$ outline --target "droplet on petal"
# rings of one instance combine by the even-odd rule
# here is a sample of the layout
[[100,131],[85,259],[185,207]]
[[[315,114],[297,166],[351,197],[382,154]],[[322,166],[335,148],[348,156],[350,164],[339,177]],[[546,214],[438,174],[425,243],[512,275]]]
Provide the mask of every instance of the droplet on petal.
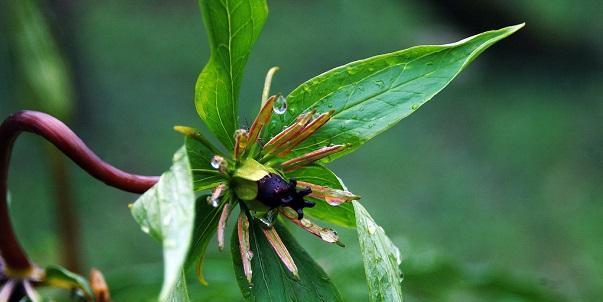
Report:
[[273,105],[273,109],[274,113],[279,114],[283,114],[286,112],[288,105],[285,97],[281,96],[279,96],[276,100]]
[[213,156],[210,162],[211,166],[215,169],[219,169],[223,162],[224,162],[224,158],[220,156],[214,155],[216,156]]

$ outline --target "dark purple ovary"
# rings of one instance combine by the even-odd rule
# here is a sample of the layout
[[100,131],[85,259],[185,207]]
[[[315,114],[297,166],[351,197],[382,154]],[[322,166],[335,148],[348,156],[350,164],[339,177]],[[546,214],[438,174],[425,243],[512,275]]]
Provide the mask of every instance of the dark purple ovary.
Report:
[[300,190],[296,190],[297,183],[295,179],[292,179],[288,182],[280,176],[271,172],[270,174],[261,179],[257,182],[258,186],[258,196],[255,198],[270,208],[276,208],[280,206],[289,207],[296,211],[300,220],[303,218],[303,208],[308,207],[312,207],[316,204],[305,200],[303,198],[311,193],[311,188],[304,188]]

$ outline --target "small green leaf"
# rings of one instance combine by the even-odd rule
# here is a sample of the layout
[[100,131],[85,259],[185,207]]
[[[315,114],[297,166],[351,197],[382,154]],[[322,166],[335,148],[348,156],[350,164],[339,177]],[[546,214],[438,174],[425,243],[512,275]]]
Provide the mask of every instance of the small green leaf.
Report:
[[234,145],[234,132],[238,126],[237,115],[238,98],[243,72],[249,54],[262,29],[268,13],[268,9],[265,0],[200,0],[199,3],[208,34],[210,43],[211,53],[209,61],[198,78],[195,89],[195,103],[198,114],[209,128],[226,147],[232,150]]
[[[225,203],[230,202],[231,196],[230,191],[226,191],[224,196],[222,197],[223,201],[221,202],[219,207],[215,208],[208,203],[206,198],[211,195],[203,195],[198,198],[196,202],[196,206],[195,223],[191,246],[185,267],[188,268],[197,262],[200,268],[202,267],[206,250],[208,245],[216,231],[220,216]],[[205,280],[200,271],[199,272],[199,276],[200,280]]]
[[85,297],[91,301],[95,299],[91,288],[87,280],[83,277],[73,273],[62,267],[58,266],[50,266],[45,269],[45,276],[44,283],[51,286],[63,288],[71,290],[73,289],[77,289],[81,290]]
[[370,139],[393,126],[403,118],[409,115],[447,86],[464,68],[489,46],[519,30],[523,24],[497,30],[485,32],[452,44],[436,46],[419,46],[396,52],[377,56],[345,65],[326,72],[306,82],[291,92],[287,99],[289,107],[286,114],[274,119],[269,128],[268,135],[275,135],[285,126],[291,124],[299,113],[313,109],[320,113],[335,110],[335,114],[328,123],[291,153],[292,158],[327,145],[350,144],[346,150],[326,158],[322,162],[327,162],[353,151]]
[[169,170],[162,175],[158,183],[141,196],[131,207],[131,211],[134,218],[141,227],[143,231],[162,243],[164,259],[164,281],[160,296],[160,301],[167,301],[168,294],[176,285],[186,259],[192,237],[195,212],[195,195],[193,189],[191,169],[185,147],[183,147],[173,156],[173,164]]
[[276,173],[272,168],[263,165],[251,158],[243,160],[234,173],[234,177],[244,179],[251,181],[258,181],[270,173]]
[[[322,200],[306,197],[317,205],[311,208],[304,208],[304,213],[309,216],[334,224],[346,227],[354,227],[356,224],[356,220],[353,207],[351,203],[347,202],[337,206],[333,206]],[[321,165],[316,164],[310,166],[304,167],[294,171],[287,173],[287,177],[294,178],[298,180],[329,187],[336,189],[344,189],[343,183],[341,181],[331,170]]]
[[365,270],[369,291],[370,300],[374,302],[390,301],[395,302],[397,301],[402,302],[401,275],[400,266],[401,258],[399,250],[387,236],[382,228],[376,224],[364,207],[358,201],[352,201],[356,214],[357,230],[364,263]]
[[191,137],[185,137],[185,145],[190,164],[193,177],[194,189],[196,191],[203,191],[215,187],[226,180],[225,176],[216,169],[211,166],[211,160],[214,155],[217,155],[206,145]]
[[287,230],[278,223],[274,226],[297,266],[299,271],[299,280],[296,280],[292,273],[284,266],[263,233],[258,221],[250,223],[250,242],[253,255],[251,260],[253,277],[251,286],[247,280],[242,265],[237,232],[233,232],[231,247],[236,276],[243,295],[247,301],[334,301],[343,301],[339,293],[324,271],[293,238]]

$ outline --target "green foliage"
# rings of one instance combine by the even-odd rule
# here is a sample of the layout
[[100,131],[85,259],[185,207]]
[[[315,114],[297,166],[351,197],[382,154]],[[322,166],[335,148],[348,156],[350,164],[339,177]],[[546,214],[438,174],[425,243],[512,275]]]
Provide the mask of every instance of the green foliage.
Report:
[[224,175],[220,173],[210,165],[213,154],[219,154],[210,147],[209,143],[204,144],[197,139],[187,136],[185,139],[185,144],[187,155],[189,159],[193,178],[194,191],[202,191],[214,187],[225,179]]
[[469,63],[490,46],[520,29],[523,24],[486,32],[451,44],[436,46],[419,46],[354,62],[331,70],[308,81],[296,88],[287,98],[289,111],[271,123],[269,133],[273,134],[292,122],[299,113],[313,109],[323,113],[332,110],[336,112],[331,121],[295,150],[290,156],[302,154],[330,144],[349,144],[349,148],[325,160],[327,162],[346,153],[352,152],[371,138],[393,126],[403,118],[409,115],[447,86]]
[[370,215],[362,205],[356,201],[352,201],[356,215],[358,236],[363,257],[365,270],[369,291],[370,300],[374,302],[385,301],[402,301],[402,289],[400,285],[402,278],[402,274],[399,267],[401,260],[401,256],[399,250],[385,233],[382,227],[378,226]]
[[266,2],[262,0],[200,0],[199,3],[210,41],[211,55],[208,63],[199,76],[195,89],[195,104],[199,115],[209,128],[227,148],[232,149],[234,144],[233,134],[238,127],[238,97],[244,68],[250,51],[261,31],[267,16],[268,10]]
[[158,183],[139,198],[131,207],[132,215],[143,231],[162,243],[164,258],[164,281],[160,296],[160,301],[168,301],[168,297],[174,295],[170,294],[176,285],[183,269],[188,252],[193,232],[193,227],[195,215],[195,197],[193,189],[191,169],[186,151],[183,146],[173,157],[173,164],[169,170],[162,175]]
[[59,287],[71,290],[80,290],[85,297],[90,300],[94,300],[94,296],[91,288],[87,280],[81,276],[73,273],[62,267],[56,266],[50,266],[45,269],[45,275],[44,284]]
[[38,1],[34,0],[9,0],[7,6],[9,11],[7,14],[9,23],[11,27],[10,34],[11,41],[10,45],[22,85],[23,91],[29,101],[29,105],[42,111],[47,112],[63,120],[68,119],[71,115],[74,100],[71,76],[66,63],[57,44],[54,39]]
[[[203,195],[197,199],[196,204],[195,222],[193,236],[188,258],[185,267],[188,268],[196,262],[198,263],[199,268],[202,268],[205,254],[208,245],[216,231],[220,216],[225,203],[221,203],[219,207],[212,207],[207,201],[208,195]],[[232,197],[229,195],[224,197],[229,203]],[[199,277],[203,278],[201,274]]]
[[[356,227],[356,221],[352,204],[347,202],[337,206],[331,206],[323,200],[312,198],[307,198],[316,204],[314,207],[305,209],[304,212],[309,216],[314,217],[327,222],[346,227]],[[288,176],[293,177],[301,181],[305,181],[319,185],[326,186],[336,189],[344,189],[344,186],[340,179],[329,169],[321,165],[311,165],[288,173]]]
[[339,293],[323,270],[295,240],[285,228],[278,223],[276,227],[277,231],[299,269],[299,281],[284,266],[261,230],[262,226],[257,222],[250,222],[250,243],[254,254],[251,260],[253,276],[252,285],[248,283],[241,264],[241,257],[237,232],[233,232],[231,243],[232,258],[238,283],[245,299],[251,301],[342,301]]

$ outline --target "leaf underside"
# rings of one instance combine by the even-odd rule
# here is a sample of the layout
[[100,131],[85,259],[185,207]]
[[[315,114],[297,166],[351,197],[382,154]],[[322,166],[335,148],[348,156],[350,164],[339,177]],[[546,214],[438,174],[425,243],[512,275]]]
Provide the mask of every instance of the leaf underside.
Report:
[[377,225],[367,211],[360,203],[353,201],[354,208],[356,212],[358,239],[360,243],[369,291],[370,301],[375,302],[389,301],[387,302],[402,302],[401,273],[399,266],[401,260],[399,251],[381,227]]
[[238,98],[244,67],[247,61],[249,53],[260,33],[268,13],[267,3],[263,0],[200,0],[199,3],[209,38],[211,52],[209,61],[198,78],[195,89],[195,104],[198,114],[208,127],[227,148],[232,150],[234,145],[234,132],[238,127]]
[[278,222],[275,226],[277,231],[292,257],[298,267],[300,280],[296,280],[283,264],[266,239],[259,224],[250,222],[250,240],[253,257],[251,261],[253,274],[252,285],[248,283],[242,268],[237,232],[233,232],[231,243],[232,254],[236,277],[243,295],[247,301],[322,301],[329,302],[342,300],[337,290],[323,270],[294,239],[288,231]]
[[419,46],[350,63],[324,73],[306,82],[291,92],[287,98],[289,108],[286,113],[273,119],[266,136],[273,136],[285,126],[292,123],[297,115],[315,108],[320,113],[335,109],[336,113],[329,122],[310,138],[290,153],[289,157],[297,156],[327,145],[350,144],[346,150],[321,160],[325,163],[353,151],[370,139],[393,126],[403,118],[409,115],[447,86],[462,70],[482,52],[490,46],[521,28],[523,24],[482,33],[452,44],[433,46]]
[[132,204],[131,211],[134,218],[144,231],[163,244],[164,270],[164,281],[159,300],[165,302],[177,283],[184,265],[191,241],[195,212],[195,195],[193,190],[191,168],[185,147],[183,147],[173,156],[173,163],[169,170],[162,175],[158,183],[141,196],[136,202]]

